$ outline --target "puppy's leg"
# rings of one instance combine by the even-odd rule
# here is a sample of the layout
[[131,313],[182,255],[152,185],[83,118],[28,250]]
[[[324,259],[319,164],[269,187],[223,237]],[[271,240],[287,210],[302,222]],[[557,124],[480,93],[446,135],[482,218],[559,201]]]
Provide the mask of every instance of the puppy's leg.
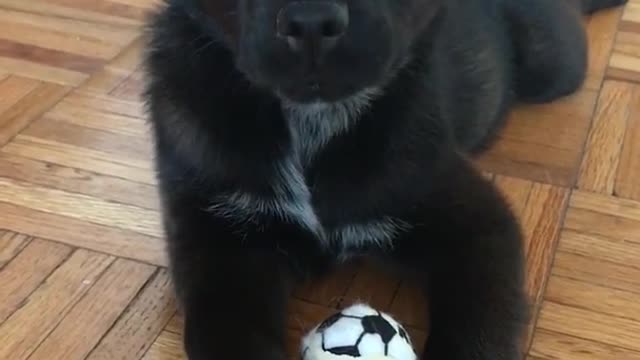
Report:
[[442,181],[435,194],[426,203],[428,207],[417,221],[417,227],[405,238],[399,239],[395,252],[396,260],[411,271],[412,275],[417,274],[425,289],[430,309],[430,333],[424,353],[424,360],[520,360],[522,355],[521,342],[527,319],[526,302],[523,286],[523,252],[519,228],[494,188],[462,160],[454,168],[439,176]]
[[527,102],[540,103],[548,102],[572,93],[581,87],[586,76],[587,64],[587,45],[586,36],[582,23],[582,12],[577,0],[507,0],[505,3],[508,23],[515,54],[516,71],[515,78],[515,90],[520,99]]
[[[176,289],[185,318],[184,339],[185,350],[190,360],[234,359],[241,360],[285,360],[285,323],[286,307],[291,279],[291,269],[284,255],[269,245],[272,241],[269,231],[260,232],[261,239],[240,237],[221,221],[198,209],[192,208],[187,201],[180,203],[169,203],[166,212],[171,269]],[[249,245],[261,242],[265,245],[261,248]]]

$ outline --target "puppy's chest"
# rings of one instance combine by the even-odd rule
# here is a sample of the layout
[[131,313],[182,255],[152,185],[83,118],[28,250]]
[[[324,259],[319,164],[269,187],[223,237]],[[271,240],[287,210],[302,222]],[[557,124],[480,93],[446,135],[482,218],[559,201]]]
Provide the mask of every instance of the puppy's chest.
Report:
[[269,191],[260,195],[248,192],[231,194],[217,207],[227,216],[246,223],[275,219],[297,224],[314,234],[316,238],[326,246],[335,247],[344,252],[350,249],[374,246],[382,247],[389,246],[398,234],[407,229],[407,224],[391,217],[380,216],[363,221],[346,218],[332,221],[330,226],[326,220],[326,215],[348,205],[351,213],[358,212],[357,207],[365,204],[348,204],[341,202],[339,194],[327,194],[310,188],[310,183],[304,174],[306,169],[334,137],[339,136],[350,129],[352,116],[348,109],[331,106],[311,105],[306,108],[296,108],[285,111],[290,129],[291,145],[287,153],[273,163],[274,170],[272,176],[264,181],[268,182]]

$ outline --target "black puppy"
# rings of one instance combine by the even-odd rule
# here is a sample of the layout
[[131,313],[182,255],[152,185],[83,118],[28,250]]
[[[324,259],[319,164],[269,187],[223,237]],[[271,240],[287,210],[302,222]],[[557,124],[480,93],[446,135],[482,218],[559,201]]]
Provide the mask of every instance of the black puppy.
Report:
[[424,356],[431,360],[514,360],[521,357],[520,339],[527,319],[523,280],[523,254],[519,226],[495,188],[473,169],[465,155],[480,149],[499,128],[514,101],[546,102],[577,90],[585,76],[587,48],[580,15],[620,3],[624,0],[229,0],[170,0],[152,20],[147,64],[149,78],[147,96],[156,143],[157,165],[173,277],[185,317],[185,347],[190,359],[284,360],[286,302],[292,284],[306,276],[322,276],[335,265],[357,256],[368,256],[397,267],[422,285],[429,299],[431,329]]

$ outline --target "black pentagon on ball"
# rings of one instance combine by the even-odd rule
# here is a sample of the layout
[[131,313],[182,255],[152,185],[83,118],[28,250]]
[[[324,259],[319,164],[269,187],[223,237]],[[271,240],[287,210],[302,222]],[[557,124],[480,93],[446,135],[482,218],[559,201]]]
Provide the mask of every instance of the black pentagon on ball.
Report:
[[399,327],[399,334],[401,337],[402,338],[409,343],[410,343],[410,340],[408,335],[405,329],[401,327]]
[[336,313],[329,317],[320,324],[317,331],[322,331],[334,324],[341,318],[344,316],[340,313]]
[[362,325],[366,333],[373,334],[379,334],[381,337],[384,344],[388,344],[393,338],[397,333],[396,329],[383,317],[379,315],[374,315],[372,316],[366,316],[362,318]]
[[354,357],[360,357],[361,355],[357,346],[358,345],[355,345],[351,346],[344,346],[331,348],[326,350],[327,351],[335,355],[344,355]]

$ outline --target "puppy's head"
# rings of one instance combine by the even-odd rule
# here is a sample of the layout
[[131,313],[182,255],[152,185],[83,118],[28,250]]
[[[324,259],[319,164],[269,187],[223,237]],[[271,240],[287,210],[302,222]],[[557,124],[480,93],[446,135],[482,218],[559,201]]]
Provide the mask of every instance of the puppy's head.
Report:
[[223,32],[229,47],[233,52],[238,69],[257,85],[264,87],[291,101],[302,103],[315,101],[334,102],[382,84],[409,58],[412,45],[430,22],[441,0],[190,0],[205,16],[200,18]]

